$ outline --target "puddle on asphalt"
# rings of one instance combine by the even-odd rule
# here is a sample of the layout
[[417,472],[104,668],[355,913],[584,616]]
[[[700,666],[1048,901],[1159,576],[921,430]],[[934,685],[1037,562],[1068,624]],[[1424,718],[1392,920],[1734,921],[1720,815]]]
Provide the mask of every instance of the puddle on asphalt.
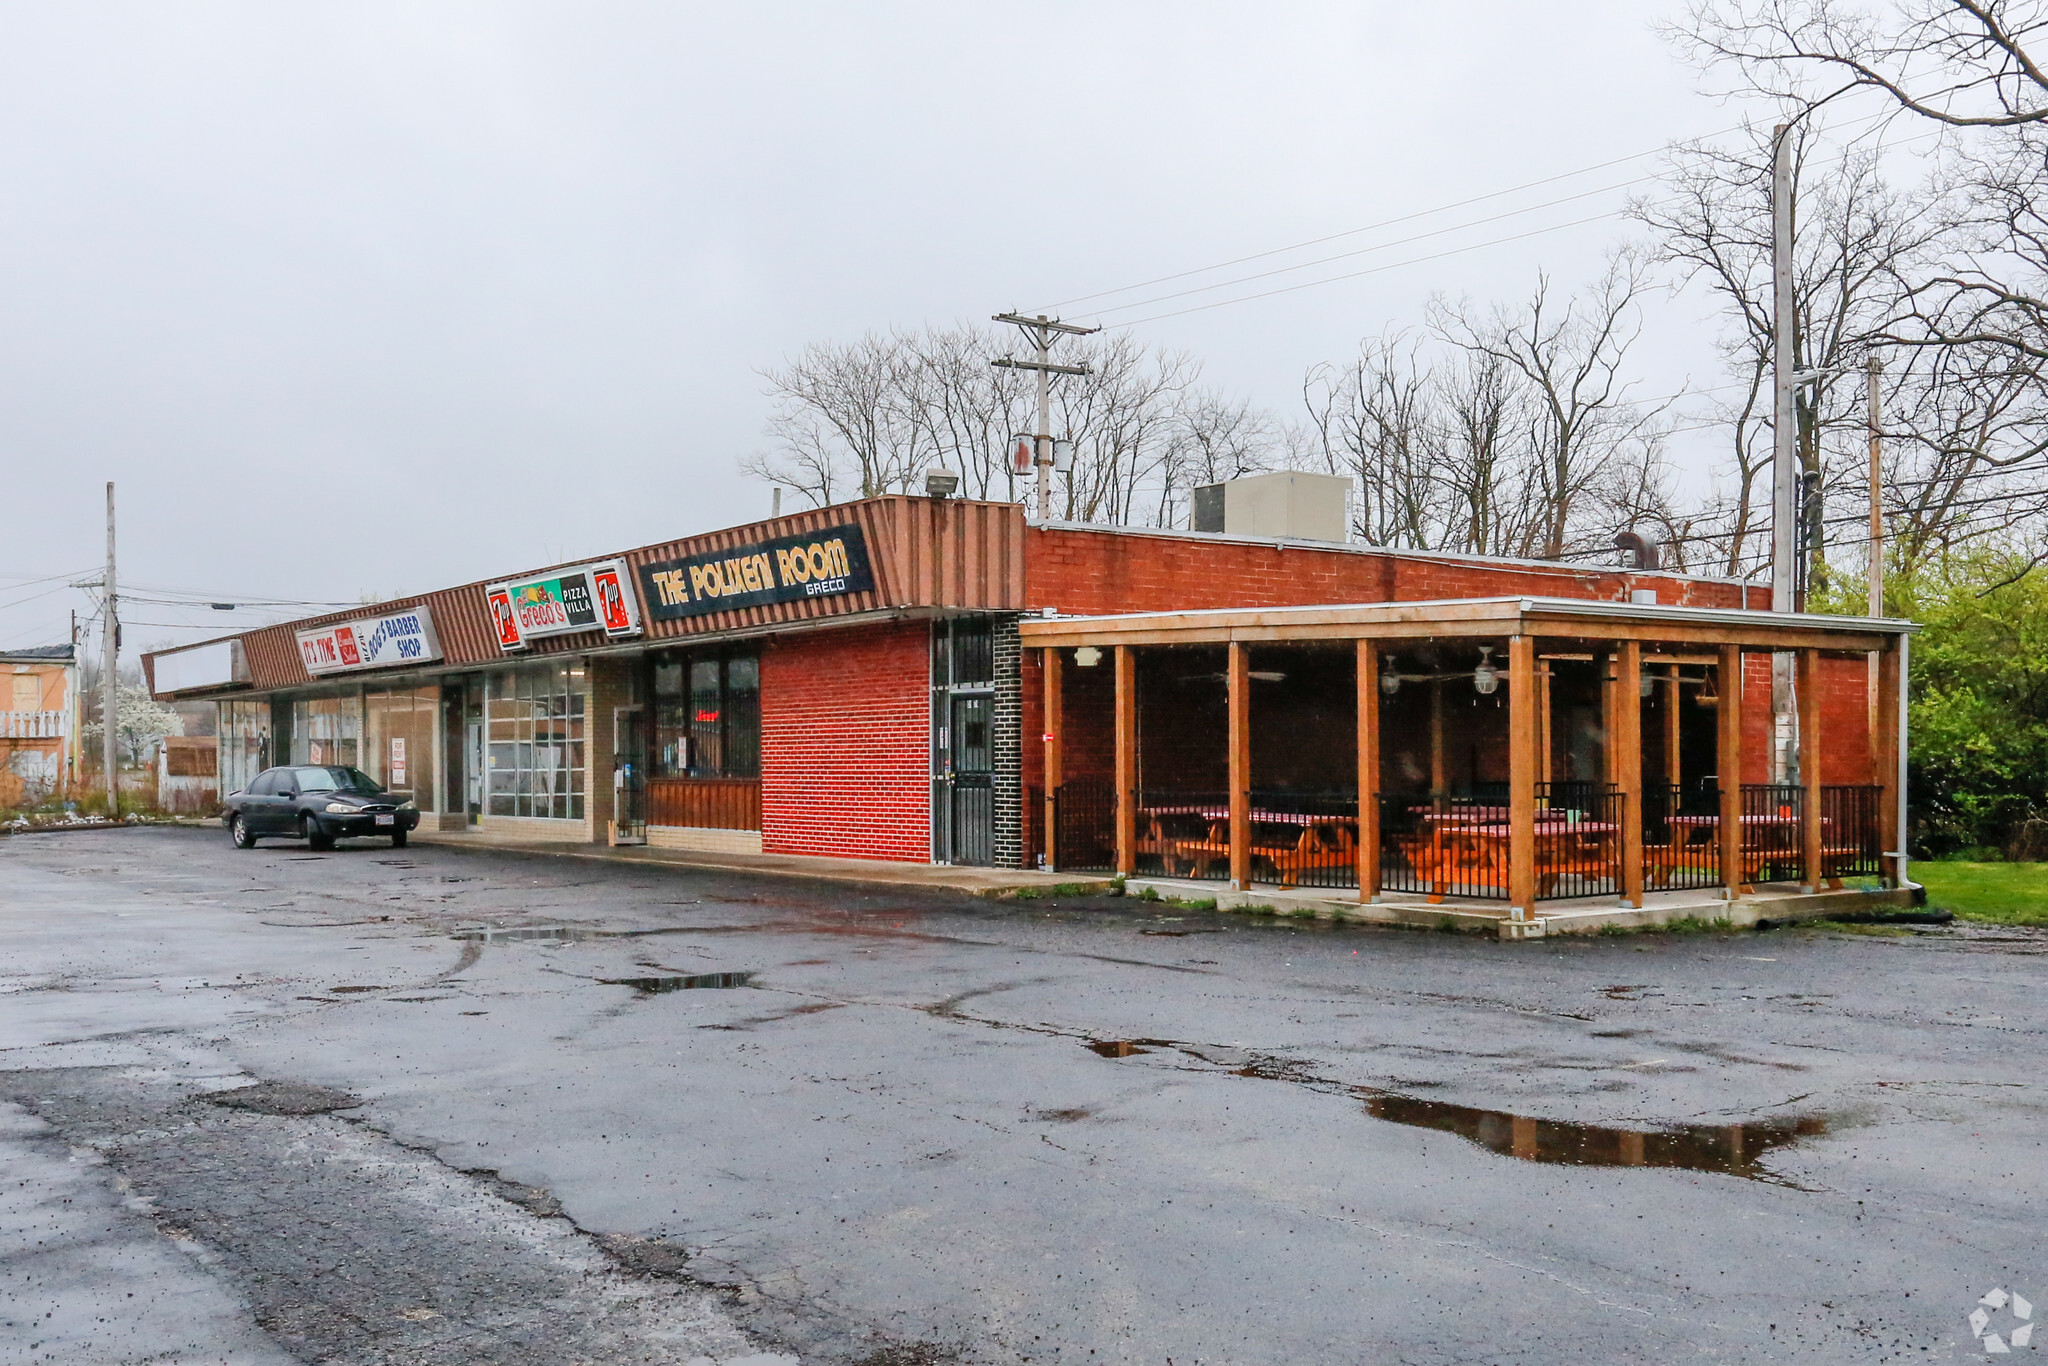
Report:
[[458,940],[490,943],[520,941],[576,942],[601,938],[619,937],[619,932],[597,930],[581,927],[557,925],[464,930],[454,932],[452,937]]
[[643,993],[654,994],[693,989],[728,989],[748,986],[757,973],[751,971],[685,975],[655,976],[616,979],[598,979],[602,984],[627,986]]
[[1759,1166],[1759,1159],[1771,1150],[1826,1132],[1826,1119],[1814,1115],[1725,1126],[1687,1126],[1671,1129],[1631,1130],[1540,1119],[1393,1094],[1367,1094],[1366,1112],[1382,1120],[1452,1133],[1505,1156],[1536,1162],[1605,1166],[1664,1167],[1713,1172],[1783,1183]]
[[1227,1066],[1232,1075],[1262,1080],[1294,1082],[1329,1092],[1345,1092],[1363,1100],[1367,1114],[1385,1121],[1455,1134],[1501,1155],[1531,1162],[1595,1166],[1659,1167],[1720,1173],[1781,1185],[1795,1184],[1766,1170],[1759,1161],[1772,1150],[1827,1132],[1827,1118],[1815,1114],[1764,1119],[1736,1125],[1690,1125],[1653,1129],[1627,1129],[1552,1120],[1425,1099],[1358,1086],[1345,1086],[1314,1074],[1306,1061],[1260,1054],[1232,1066],[1199,1047],[1172,1040],[1145,1038],[1132,1040],[1081,1040],[1084,1046],[1102,1058],[1126,1058],[1164,1049],[1177,1050],[1205,1063]]
[[1120,1058],[1147,1054],[1158,1048],[1175,1047],[1174,1040],[1148,1039],[1131,1040],[1105,1040],[1083,1041],[1086,1047],[1099,1056],[1107,1058]]

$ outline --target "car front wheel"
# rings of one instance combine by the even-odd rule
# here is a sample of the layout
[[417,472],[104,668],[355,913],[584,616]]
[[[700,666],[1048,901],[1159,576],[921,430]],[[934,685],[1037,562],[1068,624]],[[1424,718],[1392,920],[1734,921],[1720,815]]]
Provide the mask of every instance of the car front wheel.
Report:
[[392,848],[402,848],[407,845],[409,832],[404,829],[395,829],[391,837]]
[[248,827],[243,817],[238,813],[232,817],[230,825],[231,836],[236,847],[242,849],[251,849],[256,847],[258,838]]
[[335,837],[324,830],[318,822],[309,816],[302,816],[300,822],[300,834],[312,850],[319,851],[332,850],[335,844]]

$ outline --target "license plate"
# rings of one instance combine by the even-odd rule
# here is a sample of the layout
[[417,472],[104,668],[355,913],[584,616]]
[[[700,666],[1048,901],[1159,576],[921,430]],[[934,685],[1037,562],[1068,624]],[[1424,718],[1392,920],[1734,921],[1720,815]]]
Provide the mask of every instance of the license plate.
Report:
[[378,826],[386,826],[395,824],[395,816],[390,814],[376,814],[374,817],[374,824]]

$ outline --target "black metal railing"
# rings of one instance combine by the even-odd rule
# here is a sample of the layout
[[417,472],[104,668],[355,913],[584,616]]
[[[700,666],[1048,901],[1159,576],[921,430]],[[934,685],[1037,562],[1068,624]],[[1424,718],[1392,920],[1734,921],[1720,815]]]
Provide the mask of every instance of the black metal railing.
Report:
[[1705,889],[1721,886],[1719,831],[1719,790],[1710,783],[1685,787],[1656,784],[1644,787],[1643,798],[1644,883],[1647,890]]
[[1743,882],[1805,882],[1803,828],[1804,792],[1800,786],[1788,784],[1744,784],[1741,789]]
[[1836,879],[1853,876],[1878,876],[1883,874],[1883,822],[1879,805],[1883,788],[1865,785],[1822,786],[1822,853],[1823,877]]
[[1271,881],[1285,888],[1355,889],[1358,885],[1358,798],[1355,790],[1313,792],[1255,789],[1250,792],[1252,877],[1258,881]]
[[1043,835],[1045,823],[1044,789],[1036,785],[1024,786],[1019,828],[1023,868],[1034,869],[1042,866],[1045,849]]
[[1537,784],[1537,819],[1535,835],[1536,899],[1563,899],[1618,893],[1620,886],[1621,827],[1626,796],[1613,786],[1574,781]]
[[1427,896],[1431,901],[1452,897],[1500,900],[1508,897],[1508,809],[1505,801],[1489,802],[1420,793],[1381,792],[1379,799],[1381,892]]
[[1139,792],[1135,824],[1134,865],[1137,874],[1206,880],[1226,880],[1230,877],[1229,796],[1225,790],[1144,788]]
[[1054,865],[1059,871],[1115,872],[1115,783],[1105,779],[1069,779],[1054,791]]

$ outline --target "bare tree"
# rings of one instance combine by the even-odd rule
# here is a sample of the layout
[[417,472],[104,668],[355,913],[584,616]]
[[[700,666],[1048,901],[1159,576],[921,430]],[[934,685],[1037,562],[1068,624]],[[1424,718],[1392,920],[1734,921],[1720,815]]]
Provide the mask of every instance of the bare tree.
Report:
[[1583,294],[1556,299],[1548,276],[1540,277],[1527,306],[1479,314],[1469,305],[1434,301],[1431,326],[1445,341],[1470,355],[1490,358],[1521,379],[1531,411],[1524,417],[1531,456],[1526,471],[1542,511],[1515,553],[1551,558],[1594,544],[1588,537],[1613,530],[1591,515],[1603,508],[1599,490],[1617,460],[1654,461],[1663,408],[1630,401],[1624,376],[1628,353],[1641,332],[1636,300],[1646,285],[1650,266],[1640,253],[1624,248],[1614,254],[1605,273]]
[[[1941,234],[1924,197],[1898,193],[1882,179],[1875,152],[1824,150],[1818,130],[1810,121],[1796,128],[1793,161],[1795,217],[1794,308],[1800,345],[1793,367],[1820,371],[1820,379],[1799,391],[1797,448],[1802,468],[1820,478],[1825,492],[1862,489],[1860,449],[1864,425],[1861,374],[1852,372],[1871,345],[1889,334],[1906,305],[1901,282]],[[1769,386],[1773,360],[1772,304],[1771,133],[1751,127],[1745,146],[1729,151],[1696,144],[1676,149],[1665,192],[1636,201],[1631,214],[1656,232],[1660,258],[1677,269],[1679,282],[1705,287],[1731,325],[1717,346],[1735,383],[1732,394],[1713,404],[1712,414],[1726,424],[1729,456],[1722,483],[1709,498],[1711,537],[1723,572],[1739,575],[1751,563],[1768,522],[1772,429]],[[1814,523],[1810,550],[1820,559],[1822,525]]]
[[1398,548],[1433,548],[1441,538],[1441,492],[1431,374],[1418,343],[1404,334],[1362,341],[1358,356],[1346,365],[1323,364],[1312,367],[1304,378],[1303,398],[1320,465],[1331,473],[1350,476],[1357,482],[1352,531],[1370,545]]

